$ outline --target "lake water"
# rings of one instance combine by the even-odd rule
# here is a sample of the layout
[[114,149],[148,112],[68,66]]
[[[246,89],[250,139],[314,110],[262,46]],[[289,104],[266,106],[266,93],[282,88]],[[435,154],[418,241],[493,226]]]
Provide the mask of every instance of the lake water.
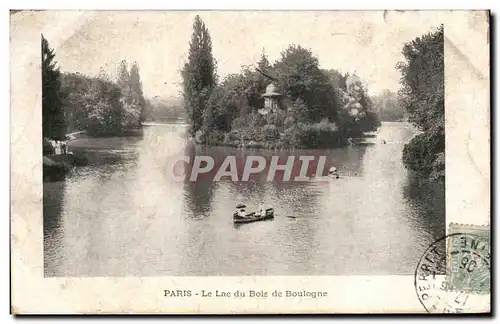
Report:
[[[93,153],[114,156],[73,170],[64,181],[44,183],[44,265],[46,276],[153,276],[334,275],[380,275],[413,274],[420,256],[431,243],[445,234],[444,186],[411,176],[403,167],[401,159],[403,146],[415,133],[403,123],[384,123],[375,138],[369,138],[376,144],[355,146],[318,152],[311,151],[247,151],[224,148],[191,148],[184,137],[185,124],[157,125],[145,127],[144,138],[108,139],[104,148]],[[269,182],[265,181],[233,182],[227,177],[218,182],[207,180],[174,182],[167,176],[167,157],[178,153],[210,155],[221,161],[227,155],[245,156],[250,155],[296,154],[326,155],[328,160],[339,168],[342,178],[337,180],[300,182]],[[245,202],[250,210],[256,210],[260,202],[275,209],[275,219],[235,227],[232,220],[233,209],[238,202]]]

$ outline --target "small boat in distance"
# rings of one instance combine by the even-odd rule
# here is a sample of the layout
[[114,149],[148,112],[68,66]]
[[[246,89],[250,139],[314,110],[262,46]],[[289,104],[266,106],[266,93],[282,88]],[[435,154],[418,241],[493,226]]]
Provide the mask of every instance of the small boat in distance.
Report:
[[235,212],[233,215],[233,220],[235,224],[239,224],[250,223],[258,221],[266,220],[275,218],[274,217],[274,209],[272,208],[267,208],[264,215],[260,215],[254,212],[247,214],[244,216],[239,215]]

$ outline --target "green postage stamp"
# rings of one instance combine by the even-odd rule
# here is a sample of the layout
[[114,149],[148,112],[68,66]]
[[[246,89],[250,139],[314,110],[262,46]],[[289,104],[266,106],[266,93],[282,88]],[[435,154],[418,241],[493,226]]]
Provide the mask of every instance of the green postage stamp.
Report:
[[489,226],[466,225],[452,223],[450,226],[450,238],[447,253],[447,288],[454,291],[469,292],[479,294],[490,294],[490,288],[491,247],[490,242],[490,230]]
[[427,312],[432,313],[473,313],[479,311],[486,311],[489,307],[489,301],[491,281],[490,277],[491,259],[490,230],[489,226],[468,225],[451,223],[449,227],[448,235],[441,238],[428,247],[419,261],[415,274],[415,288],[419,299]]

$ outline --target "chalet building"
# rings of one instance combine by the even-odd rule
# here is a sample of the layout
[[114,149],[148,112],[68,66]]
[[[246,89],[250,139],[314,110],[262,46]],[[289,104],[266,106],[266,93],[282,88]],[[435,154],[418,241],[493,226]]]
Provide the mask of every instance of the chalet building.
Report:
[[262,96],[264,99],[264,108],[259,110],[259,114],[265,115],[271,112],[274,112],[282,107],[281,101],[282,101],[283,96],[280,92],[279,94],[277,87],[272,83],[266,87],[266,91]]

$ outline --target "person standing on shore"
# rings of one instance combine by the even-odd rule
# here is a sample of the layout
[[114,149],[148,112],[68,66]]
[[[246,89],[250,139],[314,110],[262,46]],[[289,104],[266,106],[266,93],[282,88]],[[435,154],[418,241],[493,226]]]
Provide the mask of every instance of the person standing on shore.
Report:
[[61,153],[61,148],[59,140],[55,140],[53,143],[55,152],[56,155],[60,155]]

